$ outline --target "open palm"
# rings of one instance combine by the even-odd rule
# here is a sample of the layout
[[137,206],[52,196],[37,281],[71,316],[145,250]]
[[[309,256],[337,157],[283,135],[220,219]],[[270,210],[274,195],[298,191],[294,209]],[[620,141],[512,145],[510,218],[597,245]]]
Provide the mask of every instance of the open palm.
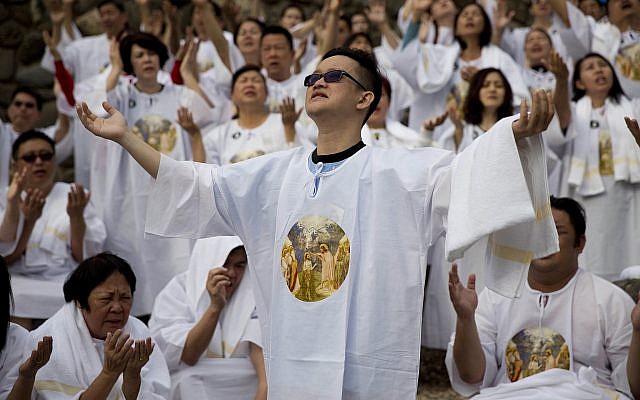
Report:
[[87,130],[98,136],[114,141],[118,142],[124,137],[127,130],[127,123],[124,117],[117,109],[107,102],[102,103],[103,107],[108,113],[110,117],[104,118],[96,116],[89,108],[86,103],[83,102],[75,107],[80,120]]
[[458,317],[463,320],[467,319],[474,318],[475,312],[478,305],[478,297],[475,288],[476,275],[471,274],[468,279],[467,288],[459,280],[457,265],[454,263],[450,272],[449,273],[449,292],[451,301]]

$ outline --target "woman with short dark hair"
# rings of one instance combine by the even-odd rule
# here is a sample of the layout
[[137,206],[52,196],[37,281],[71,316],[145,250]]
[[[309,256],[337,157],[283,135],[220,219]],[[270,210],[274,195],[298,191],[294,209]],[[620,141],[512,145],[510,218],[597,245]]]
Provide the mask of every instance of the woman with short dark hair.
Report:
[[36,336],[49,335],[56,338],[56,345],[49,362],[39,373],[35,385],[38,398],[47,399],[166,399],[170,385],[168,370],[161,351],[155,349],[148,330],[142,322],[130,315],[136,284],[136,278],[131,267],[124,259],[109,253],[101,253],[83,261],[69,277],[64,286],[65,305],[52,317],[32,333]]

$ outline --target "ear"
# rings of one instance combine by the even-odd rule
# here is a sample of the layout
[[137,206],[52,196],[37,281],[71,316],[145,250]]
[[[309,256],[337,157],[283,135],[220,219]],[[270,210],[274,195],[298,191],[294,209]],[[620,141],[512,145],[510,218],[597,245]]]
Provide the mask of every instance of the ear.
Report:
[[365,110],[369,108],[369,107],[373,102],[375,97],[372,91],[365,91],[360,97],[357,102],[356,107],[358,110]]
[[580,90],[586,90],[584,84],[580,81],[582,80],[578,79],[575,84],[576,88]]
[[577,242],[576,248],[578,252],[578,254],[581,254],[586,244],[586,237],[585,235],[581,235],[578,239],[578,244]]

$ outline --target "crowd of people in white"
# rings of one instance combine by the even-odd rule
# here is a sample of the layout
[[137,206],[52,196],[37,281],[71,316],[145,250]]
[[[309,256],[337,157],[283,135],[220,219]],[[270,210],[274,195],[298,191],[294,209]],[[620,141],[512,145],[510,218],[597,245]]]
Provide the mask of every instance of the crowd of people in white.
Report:
[[[47,0],[53,30],[42,33],[47,46],[41,65],[56,75],[57,124],[38,129],[43,100],[33,88],[19,87],[12,93],[7,122],[0,124],[0,285],[2,293],[0,340],[0,397],[11,399],[293,399],[412,399],[416,395],[420,345],[447,350],[446,362],[452,386],[460,394],[480,399],[640,399],[640,304],[611,282],[640,275],[640,0],[528,0],[531,25],[513,28],[514,12],[504,0],[457,3],[452,0],[407,0],[399,10],[388,10],[383,0],[370,0],[361,10],[347,16],[342,0],[329,0],[309,18],[301,5],[291,3],[282,9],[277,25],[266,26],[263,3],[251,0],[246,11],[232,1],[192,0],[190,25],[182,30],[172,1],[136,0],[143,23],[132,28],[122,0],[101,0],[96,8],[104,34],[84,38],[74,23],[73,0]],[[75,183],[55,182],[57,164],[73,156]]]

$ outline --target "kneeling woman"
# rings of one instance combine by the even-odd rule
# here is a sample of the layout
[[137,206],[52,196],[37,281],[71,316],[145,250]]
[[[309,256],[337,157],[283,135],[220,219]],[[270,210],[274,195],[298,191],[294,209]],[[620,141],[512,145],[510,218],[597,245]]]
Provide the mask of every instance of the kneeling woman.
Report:
[[248,278],[242,279],[248,262],[242,242],[236,237],[215,237],[196,241],[188,271],[177,276],[161,291],[156,300],[149,325],[154,338],[164,353],[171,372],[172,386],[170,399],[222,399],[229,400],[266,399],[267,388],[259,325],[254,309],[255,302]]
[[70,276],[64,286],[65,305],[52,317],[33,333],[34,337],[53,336],[56,343],[49,362],[38,372],[34,388],[38,399],[164,399],[169,392],[170,378],[162,353],[154,347],[148,330],[144,324],[134,317],[129,317],[137,278],[126,261],[112,254],[101,253],[82,262]]

